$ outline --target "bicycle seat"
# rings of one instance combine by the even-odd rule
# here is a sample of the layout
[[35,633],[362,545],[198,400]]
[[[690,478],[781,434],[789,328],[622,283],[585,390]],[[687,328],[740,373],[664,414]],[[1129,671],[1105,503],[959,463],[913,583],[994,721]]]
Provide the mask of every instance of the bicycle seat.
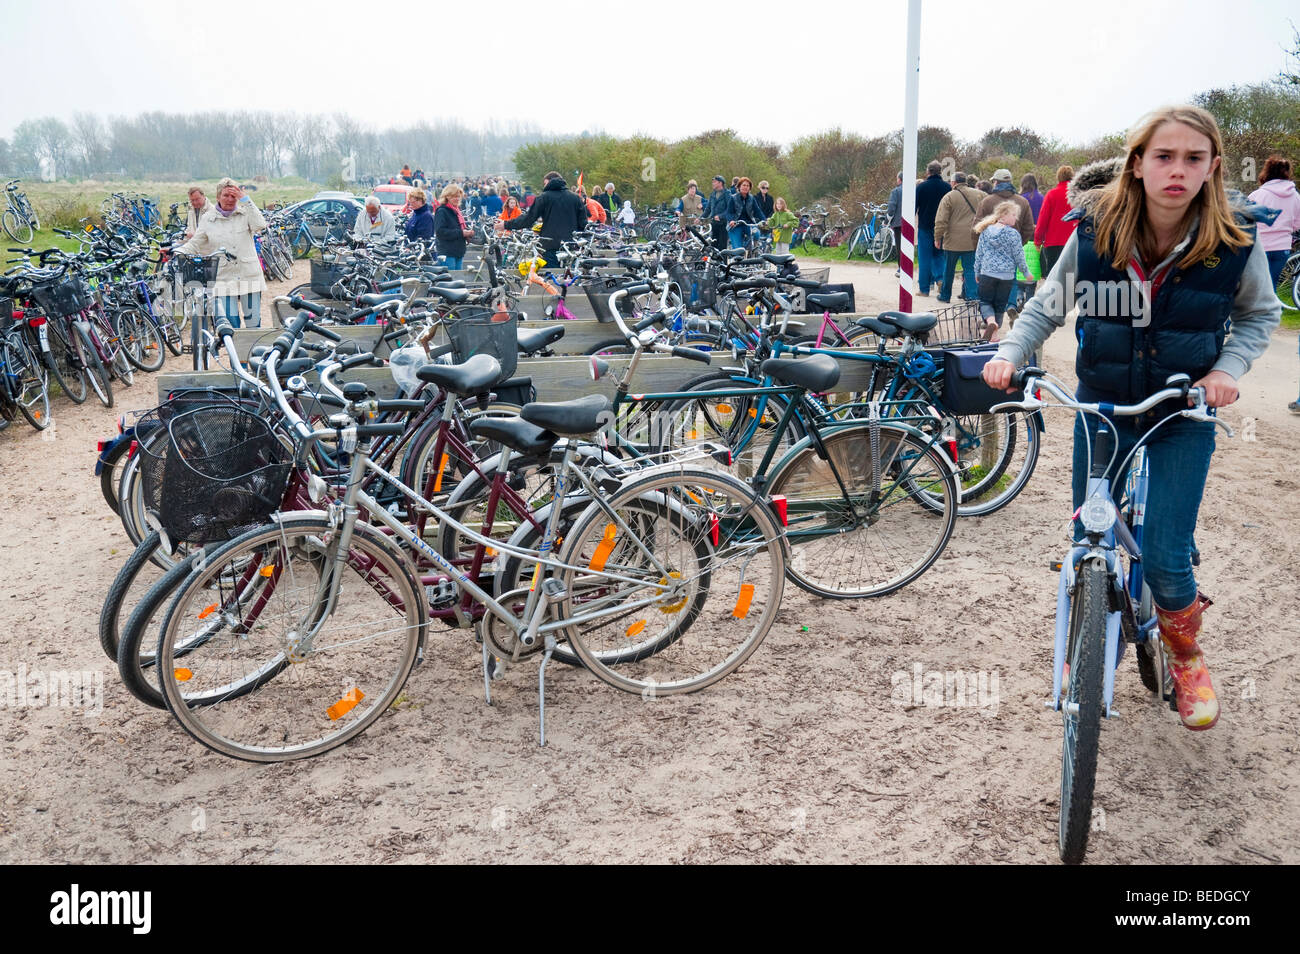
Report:
[[877,316],[878,320],[894,326],[910,334],[918,335],[929,331],[937,324],[938,318],[932,313],[920,313],[912,314],[895,311],[884,311]]
[[566,329],[562,326],[536,329],[526,328],[519,328],[517,334],[518,350],[524,353],[529,354],[540,350],[563,337]]
[[470,296],[470,292],[465,289],[450,288],[443,286],[430,286],[428,289],[428,294],[436,296],[451,304],[456,304],[466,301]]
[[399,292],[382,292],[380,293],[369,293],[358,296],[357,300],[361,306],[365,307],[383,304],[388,301],[402,300],[404,296]]
[[531,403],[524,406],[520,415],[524,420],[560,435],[579,436],[592,434],[604,425],[611,405],[608,398],[602,395],[590,395],[562,402],[542,403]]
[[477,354],[462,364],[452,365],[426,364],[417,370],[417,376],[420,380],[437,385],[449,392],[461,396],[475,395],[489,390],[501,377],[501,366],[495,357],[487,354]]
[[895,337],[903,333],[901,329],[897,327],[883,322],[870,316],[859,318],[856,323],[859,326],[869,329],[880,337],[885,338]]
[[558,439],[558,435],[550,431],[532,424],[519,417],[480,417],[471,421],[468,428],[471,435],[498,442],[505,446],[528,456],[541,456],[546,454]]
[[783,254],[769,253],[761,254],[761,258],[770,263],[778,266],[782,266],[793,262],[796,256],[788,253]]
[[447,289],[458,289],[467,287],[464,279],[452,279],[440,278],[432,283],[435,287]]
[[805,296],[807,304],[815,308],[833,312],[843,311],[848,309],[849,296],[847,292],[836,292],[832,293],[816,293]]
[[765,360],[761,366],[762,372],[782,384],[798,386],[813,392],[824,392],[835,386],[840,376],[840,369],[836,360],[829,355],[821,354],[795,360],[773,358]]

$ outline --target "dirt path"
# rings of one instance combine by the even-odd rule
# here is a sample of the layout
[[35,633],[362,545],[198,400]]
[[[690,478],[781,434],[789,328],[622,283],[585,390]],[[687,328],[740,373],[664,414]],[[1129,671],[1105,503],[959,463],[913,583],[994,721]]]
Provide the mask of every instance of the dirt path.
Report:
[[[226,760],[192,742],[165,713],[144,708],[126,693],[99,648],[95,627],[102,598],[128,551],[120,525],[104,506],[92,474],[96,440],[111,432],[116,411],[58,401],[52,438],[17,425],[0,435],[0,557],[12,585],[0,593],[0,672],[86,670],[103,678],[103,710],[21,705],[0,710],[0,859],[6,862],[515,861],[1055,861],[1060,734],[1058,718],[1046,710],[1055,579],[1046,566],[1061,553],[1068,513],[1068,420],[1051,419],[1038,471],[1021,497],[998,515],[961,523],[937,567],[903,592],[870,603],[821,602],[790,586],[778,624],[747,667],[710,691],[686,698],[646,700],[609,689],[581,672],[551,667],[547,749],[536,747],[535,667],[521,665],[496,687],[497,705],[484,707],[472,634],[432,630],[427,661],[407,684],[407,701],[354,743],[314,762],[262,767]],[[1090,860],[1097,862],[1179,861],[1241,863],[1300,862],[1300,778],[1297,743],[1300,528],[1299,420],[1286,412],[1297,378],[1296,334],[1281,332],[1244,384],[1242,401],[1224,414],[1242,437],[1220,441],[1197,536],[1205,555],[1200,584],[1217,600],[1208,617],[1207,654],[1221,694],[1224,715],[1215,731],[1194,736],[1149,700],[1127,660],[1116,679],[1121,719],[1104,729]],[[970,706],[935,706],[905,698],[918,666],[923,676],[960,671],[978,676]],[[857,265],[834,268],[833,279],[860,282],[859,301],[892,305],[892,271]],[[1045,349],[1049,369],[1070,377],[1071,337],[1062,332]],[[150,405],[151,383],[120,393],[120,408]]]

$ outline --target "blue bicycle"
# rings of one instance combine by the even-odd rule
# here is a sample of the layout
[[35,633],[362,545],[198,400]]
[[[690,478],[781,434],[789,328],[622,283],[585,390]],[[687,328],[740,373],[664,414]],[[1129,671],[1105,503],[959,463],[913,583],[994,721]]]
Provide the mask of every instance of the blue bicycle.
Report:
[[[1084,860],[1091,820],[1101,720],[1119,715],[1113,706],[1115,674],[1126,642],[1134,643],[1143,684],[1176,710],[1176,700],[1158,631],[1154,605],[1143,578],[1141,549],[1149,473],[1143,447],[1157,430],[1177,417],[1212,423],[1232,435],[1232,429],[1206,409],[1204,390],[1191,387],[1187,374],[1170,376],[1165,388],[1134,406],[1078,403],[1063,384],[1035,366],[1015,372],[1012,386],[1025,388],[1025,400],[995,405],[993,411],[1018,410],[1036,411],[1046,407],[1064,407],[1098,419],[1094,448],[1090,448],[1086,499],[1074,517],[1080,538],[1053,569],[1059,569],[1052,696],[1045,705],[1062,714],[1064,731],[1059,829],[1059,855],[1069,865]],[[1136,417],[1167,401],[1192,399],[1192,406],[1167,415],[1144,433],[1116,467],[1118,450],[1112,417]],[[1123,475],[1124,491],[1117,504],[1112,492],[1111,475]],[[1048,404],[1034,394],[1049,393],[1060,403]]]

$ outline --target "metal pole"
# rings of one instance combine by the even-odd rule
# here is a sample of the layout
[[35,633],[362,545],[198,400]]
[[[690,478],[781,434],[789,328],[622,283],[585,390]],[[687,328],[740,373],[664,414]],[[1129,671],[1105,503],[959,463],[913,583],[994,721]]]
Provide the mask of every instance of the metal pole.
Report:
[[902,217],[900,250],[899,291],[899,310],[911,313],[913,305],[912,299],[916,244],[915,178],[918,166],[917,145],[917,129],[920,59],[919,54],[921,7],[921,0],[909,0],[905,70],[905,110],[903,140],[903,175],[901,213]]

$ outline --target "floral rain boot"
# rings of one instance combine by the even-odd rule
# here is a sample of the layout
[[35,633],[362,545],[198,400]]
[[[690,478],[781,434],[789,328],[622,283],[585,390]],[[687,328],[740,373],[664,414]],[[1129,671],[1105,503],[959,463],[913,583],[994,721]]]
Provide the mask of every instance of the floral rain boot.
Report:
[[1205,730],[1214,726],[1219,717],[1219,705],[1203,655],[1197,641],[1201,629],[1202,613],[1213,602],[1199,592],[1196,599],[1189,607],[1173,612],[1156,607],[1160,636],[1166,650],[1169,669],[1176,689],[1178,713],[1184,726],[1191,730]]

